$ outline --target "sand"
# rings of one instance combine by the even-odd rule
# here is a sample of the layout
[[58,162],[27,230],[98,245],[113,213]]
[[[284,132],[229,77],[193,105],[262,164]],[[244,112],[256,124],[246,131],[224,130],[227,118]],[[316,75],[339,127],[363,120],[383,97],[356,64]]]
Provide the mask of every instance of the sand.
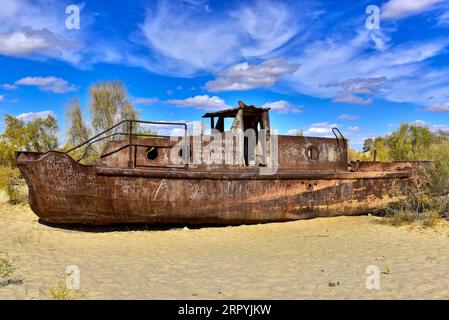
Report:
[[[50,299],[49,287],[65,281],[67,265],[77,265],[80,271],[80,291],[84,299],[404,299],[426,299],[449,298],[449,222],[443,221],[433,230],[415,226],[396,227],[382,223],[380,218],[371,216],[324,218],[303,221],[257,225],[192,229],[182,228],[138,230],[115,229],[71,230],[56,228],[40,224],[28,206],[11,206],[0,202],[0,256],[17,257],[17,269],[11,277],[15,282],[0,288],[0,299]],[[379,289],[366,289],[366,268],[371,265],[377,267],[380,272]]]

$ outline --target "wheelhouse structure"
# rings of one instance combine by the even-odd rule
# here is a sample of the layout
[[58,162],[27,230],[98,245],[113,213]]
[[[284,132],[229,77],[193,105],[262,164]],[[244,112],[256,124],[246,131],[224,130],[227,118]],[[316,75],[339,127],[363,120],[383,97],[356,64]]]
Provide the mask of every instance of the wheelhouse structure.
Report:
[[[269,108],[260,108],[240,102],[237,108],[204,114],[203,118],[210,120],[210,129],[192,131],[186,123],[125,120],[66,152],[51,151],[46,153],[17,152],[17,164],[29,187],[29,202],[32,209],[43,221],[52,223],[101,225],[131,223],[160,224],[234,224],[285,221],[330,216],[363,214],[383,207],[395,199],[390,193],[394,184],[405,184],[411,176],[412,168],[422,164],[413,162],[348,162],[347,141],[336,127],[332,130],[336,138],[327,138],[279,135],[270,127]],[[95,164],[83,164],[83,160],[92,148],[102,145],[102,153]],[[170,135],[158,135],[144,130],[151,125],[174,129]],[[81,152],[81,157],[73,157]]]

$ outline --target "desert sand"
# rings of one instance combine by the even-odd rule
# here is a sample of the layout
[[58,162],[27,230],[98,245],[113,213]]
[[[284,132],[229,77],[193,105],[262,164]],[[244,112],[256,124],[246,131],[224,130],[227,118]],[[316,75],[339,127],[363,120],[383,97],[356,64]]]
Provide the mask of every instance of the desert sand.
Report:
[[[324,218],[296,222],[190,229],[181,227],[164,229],[152,228],[142,229],[112,228],[72,230],[52,227],[40,223],[27,205],[13,206],[0,202],[0,256],[16,257],[17,270],[11,276],[16,282],[0,288],[0,299],[49,299],[49,287],[65,281],[67,265],[77,265],[80,271],[80,291],[83,299],[400,299],[424,299],[449,298],[449,222],[443,221],[434,229],[411,226],[396,227],[382,223],[382,218],[371,216]],[[371,265],[378,267],[380,271],[379,290],[366,288],[366,268]]]

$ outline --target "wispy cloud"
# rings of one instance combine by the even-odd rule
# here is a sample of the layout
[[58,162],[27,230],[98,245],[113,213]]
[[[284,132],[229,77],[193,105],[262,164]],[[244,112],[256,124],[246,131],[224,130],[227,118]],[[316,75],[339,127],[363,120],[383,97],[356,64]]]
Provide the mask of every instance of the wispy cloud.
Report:
[[134,98],[133,100],[132,98],[132,103],[135,104],[141,104],[146,105],[155,103],[159,101],[159,99],[157,98]]
[[17,86],[16,86],[12,84],[5,83],[5,84],[0,85],[1,88],[5,90],[13,90],[17,89]]
[[248,90],[258,88],[266,88],[270,87],[284,75],[293,73],[298,70],[300,64],[288,64],[281,58],[266,60],[262,63],[257,65],[252,65],[246,62],[232,66],[218,73],[217,78],[218,79],[207,82],[205,86],[206,89],[213,92],[228,91],[237,91]]
[[332,134],[332,128],[337,127],[341,127],[341,126],[335,123],[321,122],[317,123],[314,123],[309,126],[307,130],[304,131],[304,134],[309,135],[326,136],[331,136]]
[[432,59],[445,53],[449,43],[449,38],[440,38],[417,42],[409,42],[392,45],[388,50],[382,51],[376,50],[368,30],[359,30],[355,35],[345,34],[330,34],[323,40],[317,40],[313,42],[299,55],[295,59],[291,60],[301,64],[301,68],[293,74],[286,77],[287,83],[293,91],[317,97],[334,99],[338,102],[347,102],[359,104],[369,104],[376,97],[395,102],[409,102],[421,105],[429,105],[428,97],[433,96],[436,102],[442,102],[449,86],[449,70],[438,70],[429,65]]
[[444,27],[449,26],[449,11],[446,11],[438,17],[438,25]]
[[64,49],[68,49],[76,47],[74,43],[60,39],[53,33],[47,29],[39,30],[32,29],[31,27],[25,27],[18,31],[7,34],[0,34],[0,54],[15,56],[21,56],[33,54],[47,55],[53,57],[62,57]]
[[288,135],[294,135],[292,136],[302,133],[302,131],[298,129],[289,129],[287,132]]
[[51,115],[55,116],[54,115],[53,111],[47,110],[46,111],[34,112],[25,113],[19,114],[16,118],[26,122],[29,121],[31,121],[40,118],[45,118]]
[[219,110],[221,109],[232,108],[226,104],[224,100],[216,96],[199,95],[197,96],[184,99],[167,100],[166,103],[172,104],[181,107],[192,107],[196,109],[213,110]]
[[356,120],[360,119],[360,116],[356,115],[344,114],[342,114],[338,116],[338,119],[343,120]]
[[42,91],[44,91],[62,94],[63,93],[72,92],[77,90],[75,86],[67,82],[66,80],[52,76],[47,77],[26,77],[16,81],[14,85],[36,86]]
[[444,1],[445,0],[390,0],[384,4],[381,11],[383,18],[392,19],[396,19],[415,14],[422,13],[422,12],[431,9],[435,5]]
[[376,86],[381,83],[388,79],[385,77],[378,77],[376,78],[359,78],[351,79],[326,85],[325,87],[329,88],[332,87],[341,88],[341,91],[337,93],[333,101],[336,102],[343,102],[355,104],[366,105],[371,104],[373,100],[370,98],[364,98],[363,95],[371,95],[375,94],[378,90]]
[[[107,36],[91,27],[95,22],[87,6],[82,12],[82,31],[68,33],[64,24],[65,3],[56,1],[3,0],[0,15],[0,55],[63,60],[78,67],[105,62],[137,66],[161,74],[179,77],[205,75],[216,77],[204,85],[211,92],[265,88],[284,89],[289,92],[354,104],[368,104],[378,98],[396,102],[408,102],[427,107],[445,103],[449,84],[449,68],[432,65],[433,59],[447,54],[449,39],[443,33],[431,34],[426,40],[408,41],[409,37],[398,37],[395,33],[399,28],[394,20],[404,17],[425,12],[434,8],[441,25],[449,18],[444,0],[384,0],[382,30],[368,30],[363,26],[364,8],[356,6],[349,8],[351,15],[327,13],[328,3],[318,1],[269,1],[229,1],[223,6],[207,1],[151,1],[136,8],[142,13],[133,25],[125,29],[113,26]],[[61,85],[61,88],[41,85],[40,89],[60,93],[75,89],[71,84]],[[386,79],[380,82],[370,83],[368,79]],[[330,28],[338,20],[338,28]],[[174,90],[166,92],[170,97]],[[359,83],[349,83],[356,79]]]
[[65,7],[63,3],[51,1],[7,0],[3,0],[0,16],[0,55],[15,56],[25,56],[30,57],[49,58],[61,60],[74,64],[78,64],[82,59],[82,54],[80,50],[82,47],[81,40],[78,33],[68,33],[65,27],[64,18]]
[[4,100],[4,95],[0,95],[0,102]]
[[360,127],[358,126],[350,126],[345,129],[349,132],[355,132],[360,131]]
[[[184,134],[184,130],[185,130],[182,124],[186,122],[188,130],[192,128],[192,122],[188,122],[184,120],[172,120],[168,121],[163,120],[157,122],[162,122],[161,124],[156,123],[148,124],[140,124],[141,127],[146,130],[156,131],[158,135],[167,136],[181,136]],[[181,125],[171,125],[163,124],[163,121],[164,122],[178,123]]]
[[365,99],[356,95],[344,92],[345,93],[338,93],[333,100],[335,102],[348,103],[362,105],[368,105],[372,103],[374,101],[371,98]]
[[416,120],[412,122],[411,125],[418,126],[426,127],[430,129],[430,130],[434,132],[441,131],[449,131],[449,124],[433,124],[426,121],[420,120]]
[[270,102],[263,105],[263,107],[266,107],[279,113],[285,114],[290,113],[298,113],[302,112],[301,110],[301,106],[296,106],[287,101],[283,100],[281,100],[274,102]]
[[445,102],[447,103],[441,103],[433,105],[427,108],[427,111],[430,112],[449,112],[449,102]]
[[[230,65],[253,58],[262,58],[271,54],[291,40],[304,27],[307,19],[299,7],[280,2],[263,0],[231,3],[222,10],[213,10],[207,5],[199,6],[190,2],[178,2],[158,1],[148,8],[145,20],[142,26],[142,32],[147,45],[153,53],[154,61],[147,61],[147,67],[154,71],[182,75],[190,75],[206,71],[218,71]],[[301,9],[305,9],[308,5],[304,3]]]

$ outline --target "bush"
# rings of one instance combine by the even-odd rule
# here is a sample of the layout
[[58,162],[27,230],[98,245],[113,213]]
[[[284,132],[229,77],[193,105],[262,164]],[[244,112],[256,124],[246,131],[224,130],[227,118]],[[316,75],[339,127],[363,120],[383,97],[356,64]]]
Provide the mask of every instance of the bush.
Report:
[[393,188],[393,195],[399,200],[391,204],[387,211],[387,216],[392,224],[397,226],[405,223],[418,222],[430,227],[435,226],[440,218],[446,214],[449,208],[448,193],[449,179],[446,165],[449,163],[449,158],[445,158],[435,162],[432,167],[413,170],[411,178],[408,185],[395,185]]
[[3,278],[7,278],[14,273],[15,270],[17,269],[15,265],[16,259],[12,259],[8,257],[1,257],[0,260],[0,279]]
[[60,281],[57,285],[53,285],[49,287],[49,298],[53,300],[75,300],[79,299],[83,297],[83,293],[77,292],[73,290],[68,289],[64,282]]
[[433,167],[426,172],[427,180],[429,184],[428,188],[432,195],[442,197],[449,195],[449,141],[444,142],[433,146],[431,150],[435,162],[434,163]]
[[12,204],[17,204],[26,202],[27,198],[26,185],[24,181],[21,177],[20,171],[16,168],[12,168],[7,166],[3,167],[0,167],[0,189],[5,191],[9,198],[9,202]]

